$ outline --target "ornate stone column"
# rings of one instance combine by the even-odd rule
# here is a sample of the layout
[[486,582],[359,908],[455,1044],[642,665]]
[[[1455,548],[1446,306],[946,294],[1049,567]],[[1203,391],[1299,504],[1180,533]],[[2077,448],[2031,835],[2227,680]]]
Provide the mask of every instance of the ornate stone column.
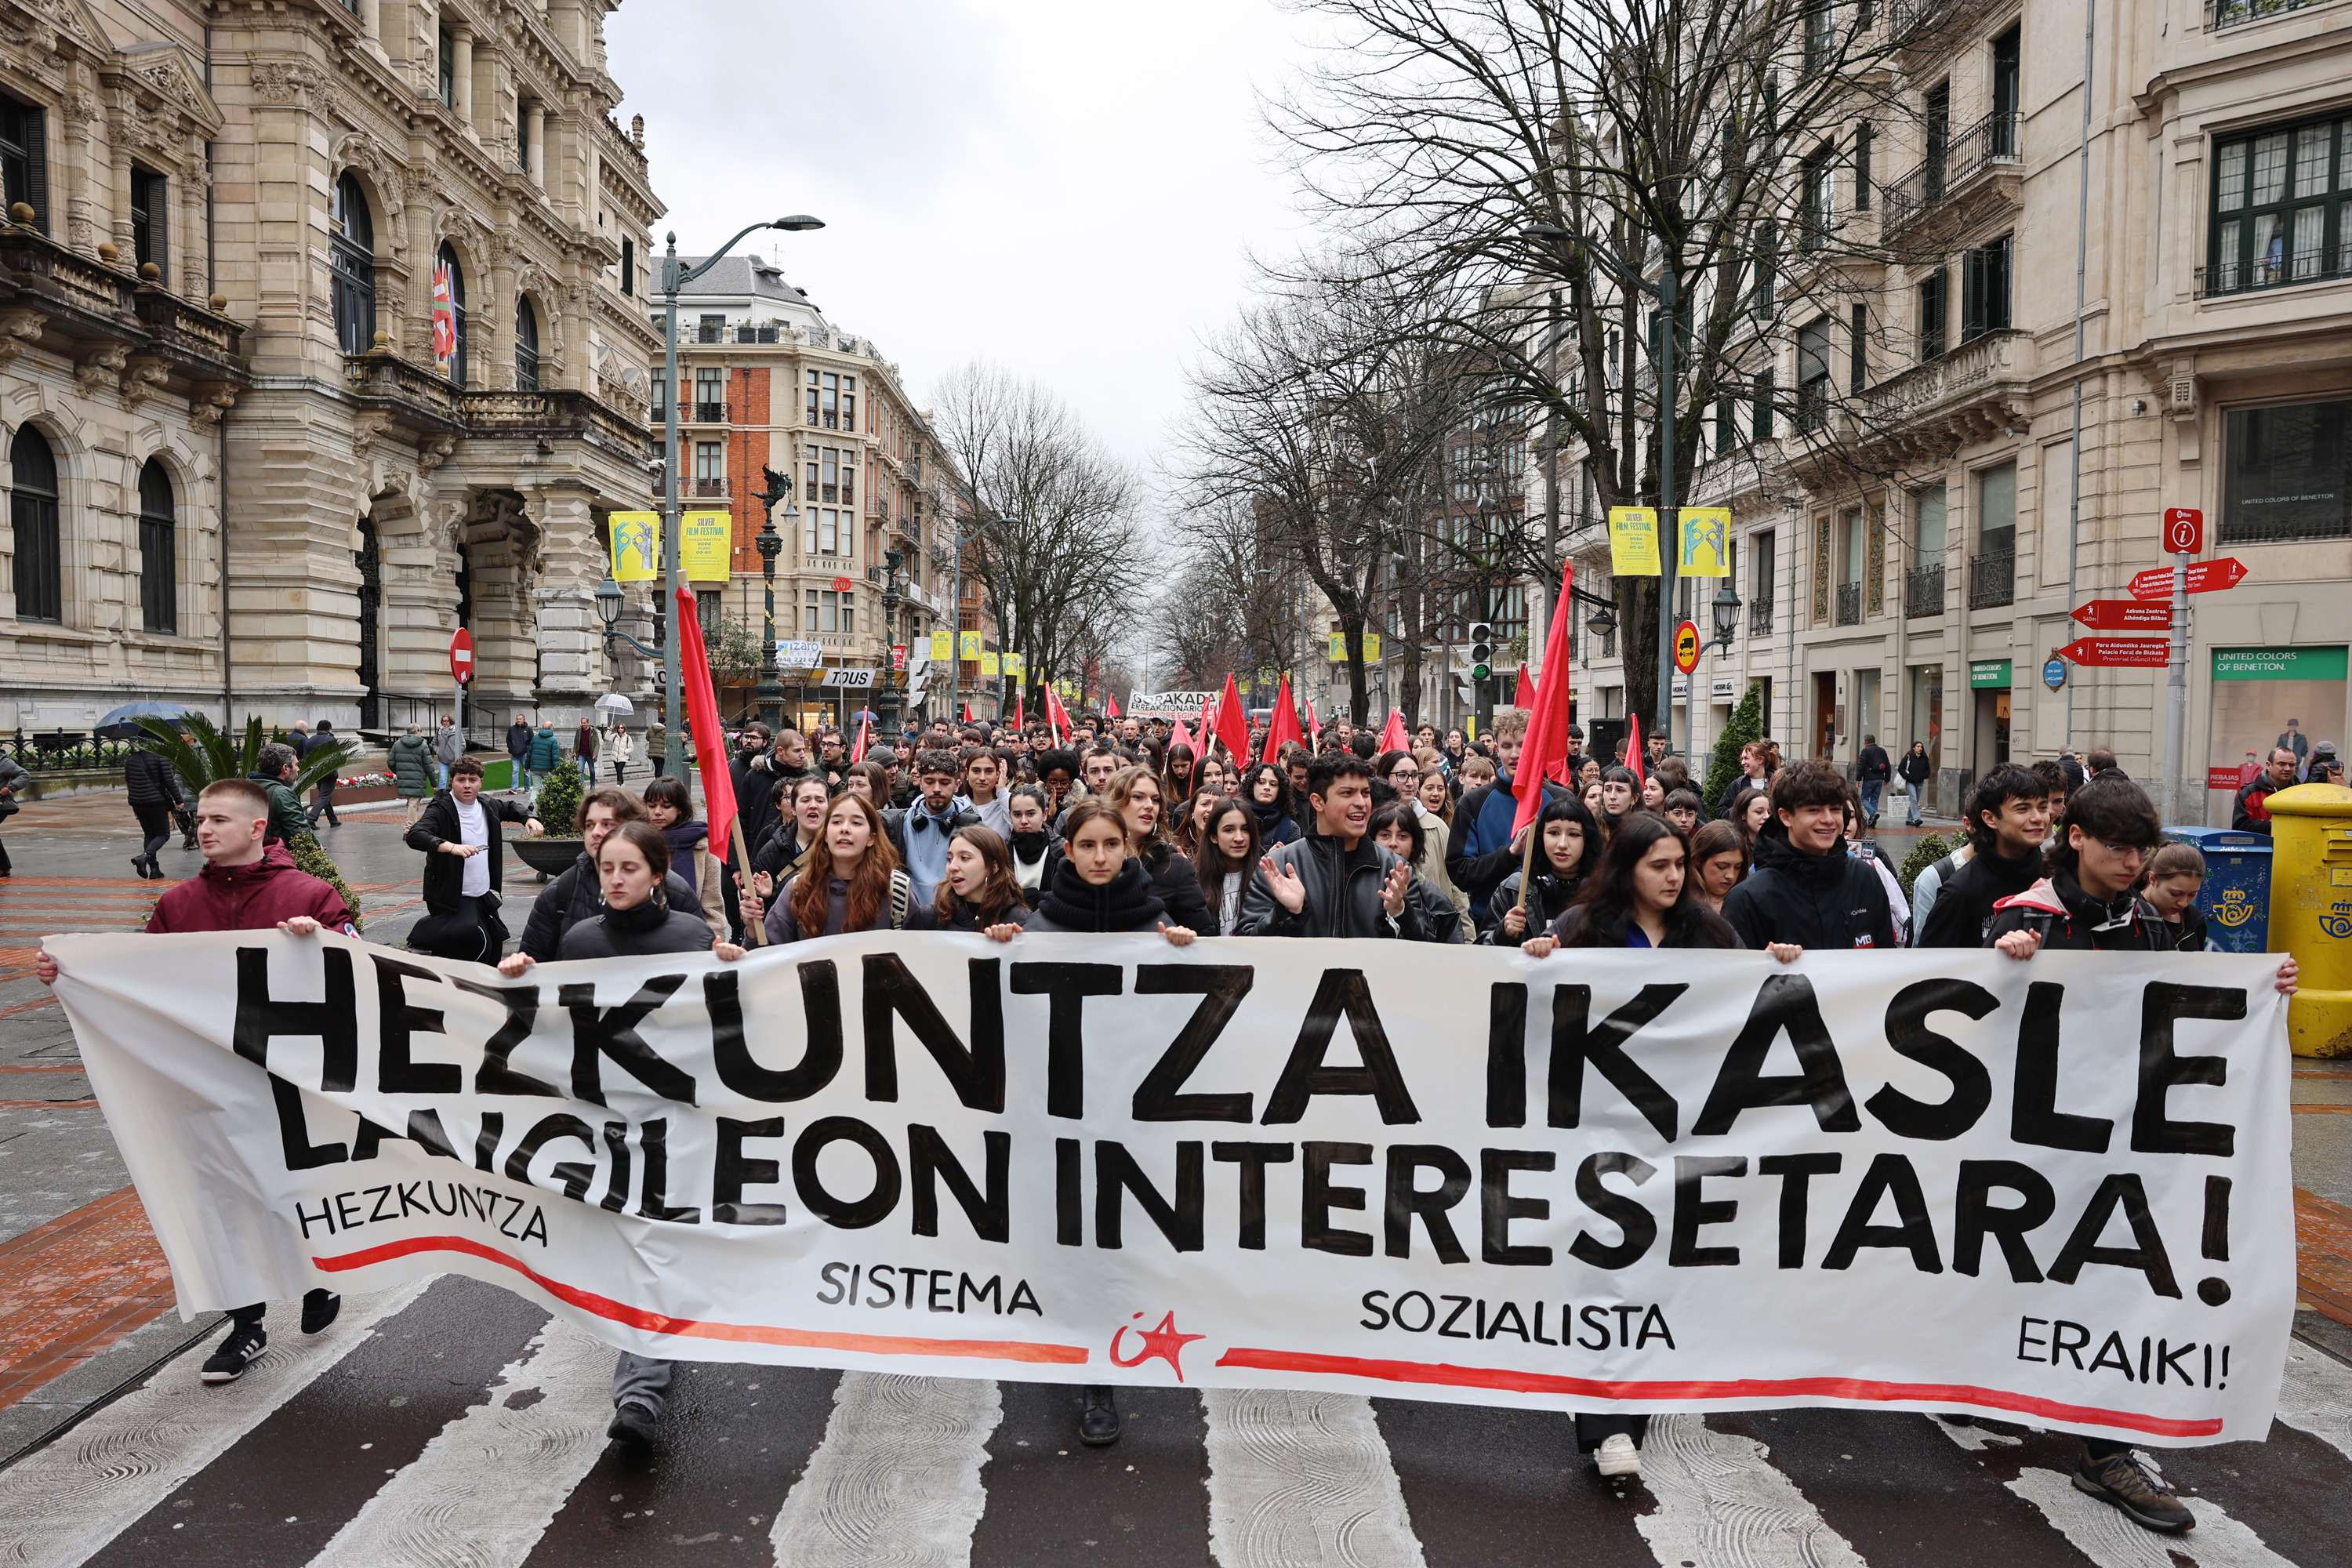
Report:
[[604,552],[599,539],[591,488],[584,480],[555,480],[535,494],[532,506],[541,519],[541,558],[545,567],[534,592],[539,663],[535,700],[543,710],[573,724],[614,682],[603,648],[602,628],[593,595],[604,572]]
[[459,119],[478,137],[478,130],[474,116],[473,57],[473,35],[469,26],[460,26],[452,30],[455,110]]

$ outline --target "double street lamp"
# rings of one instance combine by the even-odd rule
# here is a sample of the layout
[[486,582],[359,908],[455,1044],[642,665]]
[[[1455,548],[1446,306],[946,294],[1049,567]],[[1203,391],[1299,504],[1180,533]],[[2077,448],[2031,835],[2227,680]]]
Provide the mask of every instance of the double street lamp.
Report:
[[[824,227],[821,220],[804,214],[747,226],[693,268],[681,270],[674,232],[667,235],[663,270],[665,302],[665,430],[662,525],[663,588],[659,657],[664,666],[663,718],[665,746],[662,773],[682,779],[689,776],[689,748],[677,739],[683,716],[679,632],[672,607],[678,589],[681,500],[677,363],[677,300],[682,289],[709,270],[746,237],[763,228],[796,232]],[[595,595],[608,657],[615,641],[624,641],[649,658],[656,651],[614,628],[623,604],[621,591],[608,575]],[[781,689],[776,686],[773,647],[772,552],[762,547],[768,586],[767,640],[762,663],[761,702],[781,702]],[[762,532],[772,538],[772,517]]]

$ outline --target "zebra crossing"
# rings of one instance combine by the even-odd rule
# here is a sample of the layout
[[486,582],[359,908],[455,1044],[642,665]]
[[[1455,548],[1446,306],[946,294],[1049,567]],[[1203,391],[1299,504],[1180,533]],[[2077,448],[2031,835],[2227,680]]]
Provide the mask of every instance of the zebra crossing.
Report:
[[1641,1483],[1601,1481],[1577,1453],[1568,1415],[1297,1392],[1166,1389],[1123,1391],[1126,1436],[1106,1450],[1076,1443],[1076,1391],[1057,1386],[698,1363],[680,1366],[660,1448],[638,1457],[605,1442],[612,1352],[518,1297],[476,1281],[449,1277],[348,1302],[338,1324],[307,1339],[278,1310],[269,1351],[237,1384],[205,1389],[194,1375],[201,1346],[0,1472],[0,1563],[39,1568],[229,1563],[348,1568],[501,1568],[680,1563],[938,1568],[1105,1563],[1257,1568],[1569,1564],[1633,1568],[1934,1568],[1990,1563],[2127,1568],[2317,1568],[2343,1561],[2352,1494],[2352,1368],[2295,1340],[2270,1442],[2156,1452],[2152,1458],[2200,1518],[2188,1536],[2153,1536],[2071,1487],[2072,1438],[1891,1413],[1806,1410],[1666,1416],[1653,1422]]

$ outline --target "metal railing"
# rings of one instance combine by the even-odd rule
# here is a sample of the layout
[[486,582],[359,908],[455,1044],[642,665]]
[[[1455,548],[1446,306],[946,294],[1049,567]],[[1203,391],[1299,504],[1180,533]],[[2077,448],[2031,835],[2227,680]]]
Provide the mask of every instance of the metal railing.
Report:
[[730,405],[724,402],[707,402],[698,401],[690,405],[692,415],[687,422],[700,424],[724,424],[731,422]]
[[691,482],[690,494],[698,497],[724,497],[731,495],[731,481],[725,478],[698,478]]
[[2209,30],[2220,30],[2326,4],[2329,0],[2208,0],[2206,26]]
[[1773,615],[1773,600],[1768,596],[1759,596],[1749,603],[1749,629],[1752,636],[1768,637],[1772,633]]
[[1862,584],[1857,582],[1837,584],[1836,598],[1835,626],[1845,626],[1859,625],[1862,619]]
[[2011,551],[1981,553],[1971,557],[1969,564],[1969,602],[1971,607],[2011,605],[2014,598],[2016,554]]
[[2281,247],[2265,256],[2248,261],[2229,260],[2210,268],[2195,268],[2194,295],[2200,299],[2246,292],[2299,283],[2326,280],[2352,276],[2352,237],[2338,244],[2332,258],[2324,247],[2312,247],[2288,254]]
[[2352,519],[2340,514],[2334,518],[2264,520],[2226,515],[2219,525],[2219,542],[2224,544],[2255,543],[2352,538]]
[[1908,570],[1905,578],[1904,605],[1906,618],[1939,615],[1945,610],[1945,566],[1940,563]]
[[135,742],[98,740],[91,731],[61,730],[35,731],[18,727],[12,734],[0,738],[0,750],[26,770],[34,773],[118,767],[136,746]]
[[1996,165],[2021,165],[2020,115],[2012,110],[1994,112],[1950,137],[1945,148],[1881,190],[1886,224],[1896,228],[1916,220],[1934,205],[1958,192],[1979,174]]

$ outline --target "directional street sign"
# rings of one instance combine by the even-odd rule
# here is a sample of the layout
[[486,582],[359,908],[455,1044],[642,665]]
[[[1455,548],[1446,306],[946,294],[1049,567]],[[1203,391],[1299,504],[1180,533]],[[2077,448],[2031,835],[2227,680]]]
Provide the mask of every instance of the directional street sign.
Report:
[[[2221,557],[2189,566],[2187,589],[2190,594],[2217,591],[2234,587],[2247,575],[2243,562],[2232,557]],[[2172,592],[2173,568],[2167,566],[2137,574],[2128,585],[2132,598],[2143,600],[2169,599]]]
[[2166,551],[2178,553],[2200,553],[2204,549],[2204,518],[2201,510],[2191,508],[2167,508],[2162,515]]
[[1699,660],[1701,647],[1699,632],[1694,622],[1685,620],[1676,627],[1674,641],[1674,651],[1675,668],[1686,675],[1693,671]]
[[2096,599],[2076,608],[2070,617],[2094,631],[2165,632],[2171,628],[2171,605],[2128,599]]
[[2141,667],[2160,668],[2168,663],[2170,647],[2168,638],[2083,637],[2059,650],[2059,657],[2075,664],[2087,667],[2119,668]]

